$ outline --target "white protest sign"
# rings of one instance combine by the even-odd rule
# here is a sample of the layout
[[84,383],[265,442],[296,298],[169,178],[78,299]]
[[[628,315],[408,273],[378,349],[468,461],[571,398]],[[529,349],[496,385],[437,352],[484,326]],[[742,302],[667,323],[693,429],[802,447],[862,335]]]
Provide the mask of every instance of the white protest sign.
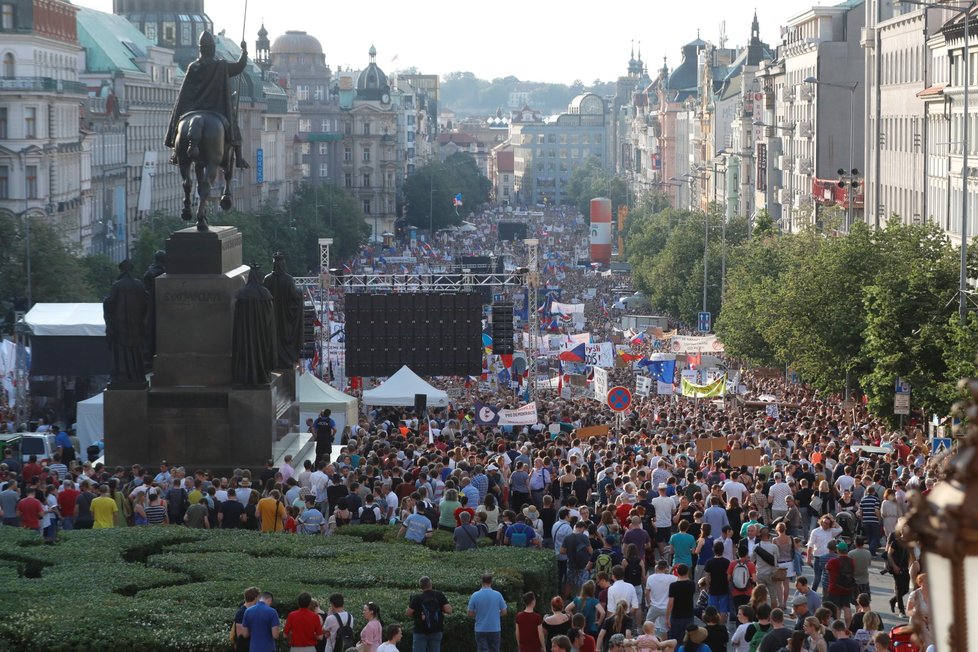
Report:
[[594,395],[595,399],[602,403],[606,403],[609,386],[608,381],[608,371],[599,367],[594,367]]
[[651,378],[647,376],[638,376],[636,380],[636,395],[643,397],[648,397],[651,389]]
[[516,409],[502,409],[498,411],[499,420],[498,424],[502,426],[529,426],[536,425],[538,419],[536,403],[532,402]]

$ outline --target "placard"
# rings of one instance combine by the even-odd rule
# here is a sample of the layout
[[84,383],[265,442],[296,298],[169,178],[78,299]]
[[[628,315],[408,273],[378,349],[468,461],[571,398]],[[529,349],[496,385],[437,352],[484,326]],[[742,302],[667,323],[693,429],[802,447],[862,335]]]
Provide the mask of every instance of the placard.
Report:
[[694,440],[697,452],[704,452],[721,451],[726,450],[729,441],[724,437],[715,437],[713,438],[701,438]]
[[608,371],[599,367],[594,367],[594,395],[595,399],[602,403],[606,403],[606,401],[608,390]]
[[580,439],[584,440],[592,436],[607,437],[609,433],[610,429],[608,425],[598,425],[586,427],[576,429],[576,434]]
[[756,448],[751,449],[737,449],[730,452],[730,465],[733,467],[740,467],[745,466],[752,467],[756,467],[760,465],[763,452],[762,449]]
[[652,379],[647,376],[638,376],[636,379],[636,395],[643,397],[648,397],[650,393],[652,384]]

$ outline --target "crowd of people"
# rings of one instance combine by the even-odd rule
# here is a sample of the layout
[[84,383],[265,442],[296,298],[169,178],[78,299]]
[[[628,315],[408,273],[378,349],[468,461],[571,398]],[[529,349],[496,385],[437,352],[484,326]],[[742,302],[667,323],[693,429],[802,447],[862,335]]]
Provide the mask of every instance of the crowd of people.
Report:
[[[910,649],[907,627],[884,627],[881,604],[918,625],[923,649],[932,643],[930,605],[918,552],[896,536],[898,520],[908,507],[908,491],[931,489],[933,462],[925,432],[914,423],[897,432],[860,406],[745,368],[739,374],[740,395],[714,401],[667,395],[636,396],[632,408],[618,417],[592,396],[534,387],[538,423],[524,427],[480,425],[473,407],[478,402],[517,408],[521,389],[492,389],[476,382],[450,407],[425,411],[367,406],[359,421],[339,429],[325,412],[311,427],[315,436],[340,448],[319,447],[316,458],[219,475],[160,462],[158,468],[112,468],[80,461],[65,437],[51,461],[4,459],[0,471],[0,510],[3,524],[34,529],[54,544],[58,529],[172,525],[328,536],[354,524],[384,524],[421,546],[438,530],[450,533],[456,550],[470,555],[486,544],[554,551],[557,595],[524,595],[512,632],[501,631],[508,608],[487,574],[467,604],[479,650],[499,650],[501,637],[514,636],[521,652],[656,650],[687,652],[884,652]],[[281,626],[271,595],[248,588],[233,631],[238,649],[267,650],[277,636],[288,636],[294,650],[344,650],[358,642],[365,651],[395,650],[403,631],[371,602],[363,606],[363,625],[346,609],[339,593],[320,606],[305,593]],[[629,279],[577,267],[573,258],[586,235],[575,218],[550,214],[531,223],[531,231],[560,255],[549,258],[540,283],[562,289],[562,301],[586,303],[586,327],[593,341],[624,341],[609,297]],[[392,619],[412,618],[413,650],[440,651],[442,619],[455,608],[422,577],[418,596]],[[488,227],[462,243],[474,251],[492,247],[497,216],[484,215]],[[633,387],[641,369],[620,364],[609,370],[610,384]],[[893,592],[874,596],[870,575],[881,572],[892,578]],[[732,465],[732,451],[761,449],[757,465]],[[635,354],[649,354],[658,347],[656,335],[628,343]],[[578,436],[582,427],[610,425],[607,436]],[[429,260],[450,260],[450,250],[429,246]],[[772,414],[756,398],[770,396],[780,408]],[[722,451],[702,443],[722,436],[728,443]]]

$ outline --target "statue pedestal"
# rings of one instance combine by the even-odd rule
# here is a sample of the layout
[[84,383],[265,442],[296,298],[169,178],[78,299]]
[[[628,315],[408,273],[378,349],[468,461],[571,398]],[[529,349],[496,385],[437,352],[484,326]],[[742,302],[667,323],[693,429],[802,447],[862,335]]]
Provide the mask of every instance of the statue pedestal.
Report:
[[244,286],[249,267],[242,265],[242,237],[236,228],[218,226],[207,232],[186,229],[176,232],[166,241],[167,273],[156,280],[156,353],[150,389],[144,390],[107,390],[105,394],[106,464],[126,466],[136,463],[155,466],[163,459],[193,469],[261,468],[274,454],[278,442],[290,430],[295,430],[294,381],[291,372],[275,372],[269,385],[253,387],[232,387],[231,343],[235,292]]

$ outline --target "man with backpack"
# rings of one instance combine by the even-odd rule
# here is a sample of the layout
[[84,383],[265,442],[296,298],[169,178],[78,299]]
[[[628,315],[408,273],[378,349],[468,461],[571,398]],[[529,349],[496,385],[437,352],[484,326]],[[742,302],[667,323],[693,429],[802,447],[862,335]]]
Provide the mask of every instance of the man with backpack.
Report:
[[351,647],[355,647],[356,641],[353,629],[354,621],[353,616],[344,609],[344,596],[340,594],[334,594],[329,597],[330,606],[329,611],[323,625],[326,641],[324,652],[344,652]]
[[567,556],[567,568],[565,586],[565,595],[577,595],[584,583],[588,580],[589,574],[587,569],[593,552],[587,533],[587,523],[582,520],[576,523],[573,533],[564,537],[560,553]]
[[406,615],[414,619],[413,642],[413,651],[418,652],[440,652],[444,625],[445,616],[452,613],[453,609],[443,592],[432,589],[432,583],[429,577],[423,575],[418,583],[422,592],[411,597]]
[[837,557],[829,560],[826,564],[825,570],[828,577],[828,587],[827,596],[830,601],[844,611],[846,623],[851,620],[851,604],[856,586],[855,577],[855,563],[848,555],[848,546],[843,540],[836,544]]
[[535,529],[526,523],[526,517],[521,513],[516,516],[516,522],[505,530],[504,544],[514,547],[520,547],[524,548],[532,546],[537,548],[541,548],[542,542]]
[[743,605],[748,604],[756,579],[756,566],[749,560],[749,548],[746,542],[742,542],[738,550],[738,558],[728,564],[727,573],[730,585],[733,608],[736,609]]
[[364,506],[360,507],[358,516],[360,525],[371,525],[379,523],[381,520],[381,515],[380,510],[374,502],[374,498],[372,494],[367,494]]

